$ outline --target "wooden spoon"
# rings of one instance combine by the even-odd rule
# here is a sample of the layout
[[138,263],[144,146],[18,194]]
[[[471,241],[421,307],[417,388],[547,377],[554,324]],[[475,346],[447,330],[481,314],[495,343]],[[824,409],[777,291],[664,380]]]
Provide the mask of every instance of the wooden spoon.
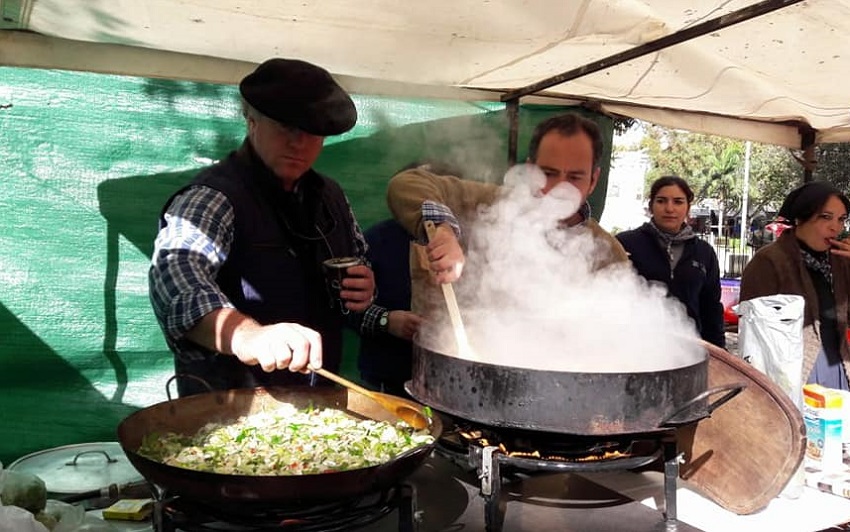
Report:
[[[458,355],[462,358],[470,360],[475,360],[474,352],[472,351],[460,313],[459,308],[453,287],[450,283],[441,283],[441,287],[447,307],[458,348]],[[424,222],[424,226],[429,242],[434,237],[436,230],[436,226],[433,221],[428,220]]]
[[338,375],[321,368],[317,369],[309,368],[314,372],[324,377],[371,399],[412,427],[417,430],[426,429],[430,424],[430,420],[418,409],[408,403],[403,399],[388,395],[375,392],[362,387],[357,384]]

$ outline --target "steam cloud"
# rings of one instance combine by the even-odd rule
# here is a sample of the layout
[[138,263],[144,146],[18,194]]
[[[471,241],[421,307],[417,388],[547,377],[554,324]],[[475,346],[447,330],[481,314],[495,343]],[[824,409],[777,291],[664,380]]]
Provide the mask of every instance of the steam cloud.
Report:
[[[560,184],[543,197],[538,193],[545,179],[537,167],[523,165],[511,169],[505,179],[506,191],[500,202],[479,211],[477,219],[468,228],[467,262],[462,277],[455,285],[460,310],[473,351],[480,362],[552,371],[617,373],[655,371],[696,364],[705,358],[696,329],[680,302],[666,296],[666,287],[648,283],[634,272],[629,263],[615,264],[597,271],[596,267],[606,255],[608,243],[594,238],[586,227],[558,228],[559,222],[579,210],[581,195],[571,184]],[[419,342],[446,354],[455,353],[455,341],[448,320],[423,324]]]

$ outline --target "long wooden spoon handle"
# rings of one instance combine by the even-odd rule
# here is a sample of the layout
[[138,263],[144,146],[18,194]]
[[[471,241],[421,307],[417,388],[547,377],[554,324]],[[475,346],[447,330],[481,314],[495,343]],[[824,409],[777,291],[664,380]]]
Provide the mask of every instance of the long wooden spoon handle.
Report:
[[357,392],[368,397],[373,397],[373,392],[364,388],[363,387],[336,374],[328,371],[322,368],[314,369],[316,368],[309,368],[314,372],[324,377],[345,387],[352,389]]
[[[446,303],[452,326],[454,330],[459,351],[462,352],[468,350],[469,344],[460,313],[459,308],[453,287],[450,283],[440,283]],[[432,220],[424,221],[424,225],[429,241],[432,240],[436,233],[436,227]]]

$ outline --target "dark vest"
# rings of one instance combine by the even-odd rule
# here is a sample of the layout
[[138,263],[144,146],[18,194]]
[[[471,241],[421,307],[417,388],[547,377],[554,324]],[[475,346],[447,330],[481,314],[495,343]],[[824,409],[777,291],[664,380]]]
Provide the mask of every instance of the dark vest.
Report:
[[[311,170],[300,178],[295,192],[285,192],[275,177],[259,160],[246,142],[240,150],[232,153],[224,160],[200,172],[187,187],[202,185],[216,189],[227,197],[235,213],[233,240],[229,254],[217,277],[219,286],[239,311],[252,317],[260,323],[295,322],[318,331],[322,337],[324,367],[338,373],[342,356],[342,333],[344,318],[326,285],[321,268],[322,261],[332,257],[356,255],[351,213],[343,192],[336,182]],[[214,388],[231,388],[305,383],[305,376],[284,370],[265,374],[259,366],[247,367],[232,356],[217,356],[212,352],[203,363],[189,363],[181,369],[194,374],[204,373],[216,380]]]

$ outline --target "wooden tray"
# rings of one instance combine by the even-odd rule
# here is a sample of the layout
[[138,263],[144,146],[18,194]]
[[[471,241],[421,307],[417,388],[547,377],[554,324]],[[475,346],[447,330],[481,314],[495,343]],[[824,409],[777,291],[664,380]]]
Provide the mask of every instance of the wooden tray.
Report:
[[711,417],[679,430],[679,449],[685,453],[685,462],[680,469],[680,476],[698,491],[722,507],[737,514],[750,514],[762,509],[781,492],[801,463],[805,452],[805,427],[801,414],[785,392],[760,372],[733,355],[718,349],[710,350],[708,377],[708,388],[733,383],[746,383],[746,389],[728,403],[718,408]]

